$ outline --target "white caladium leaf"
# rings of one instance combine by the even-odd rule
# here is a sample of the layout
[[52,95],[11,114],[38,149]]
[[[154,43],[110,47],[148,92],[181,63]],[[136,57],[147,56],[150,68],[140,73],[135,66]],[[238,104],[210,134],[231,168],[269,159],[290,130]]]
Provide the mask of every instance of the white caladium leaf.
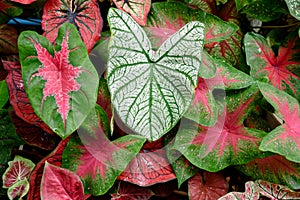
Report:
[[153,50],[149,39],[144,31],[129,15],[122,11],[111,8],[108,14],[108,19],[110,26],[112,35],[109,50],[109,57],[107,67],[107,77],[113,105],[121,120],[136,133],[145,137],[151,141],[157,140],[175,125],[189,106],[193,99],[195,88],[197,84],[198,73],[201,62],[201,56],[203,44],[204,32],[204,24],[196,21],[188,23],[164,42],[157,51]]

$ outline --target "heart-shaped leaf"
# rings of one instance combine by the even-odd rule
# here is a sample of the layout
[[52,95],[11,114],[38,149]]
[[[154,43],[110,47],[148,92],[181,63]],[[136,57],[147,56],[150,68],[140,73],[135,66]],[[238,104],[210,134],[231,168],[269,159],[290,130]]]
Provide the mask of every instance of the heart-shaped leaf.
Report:
[[289,160],[295,162],[300,163],[300,127],[300,109],[298,101],[294,98],[286,93],[268,84],[264,83],[258,83],[260,90],[269,103],[273,106],[280,117],[284,122],[283,124],[277,127],[266,135],[262,141],[259,148],[263,151],[269,151],[274,152],[280,154],[284,156]]
[[17,62],[6,61],[2,60],[4,67],[8,72],[8,74],[6,78],[6,82],[8,86],[10,99],[9,97],[9,99],[12,106],[17,116],[19,117],[26,122],[35,126],[37,126],[41,128],[50,134],[53,134],[53,132],[35,113],[31,105],[24,88],[24,84],[22,78],[21,69],[21,65]]
[[32,31],[23,31],[18,40],[22,70],[22,76],[26,90],[32,106],[39,117],[55,132],[64,139],[77,129],[84,120],[90,111],[95,105],[99,79],[96,71],[89,59],[86,49],[78,34],[76,27],[70,23],[65,23],[60,27],[57,40],[57,45],[53,48],[49,41],[45,38]]
[[27,179],[28,178],[24,178],[24,179],[19,181],[14,184],[9,188],[8,188],[7,192],[7,196],[8,196],[10,200],[12,200],[18,197],[19,197],[19,200],[23,200],[21,199],[28,193],[29,187],[29,183]]
[[202,200],[217,199],[227,193],[229,187],[227,182],[224,176],[220,173],[219,172],[215,173],[204,171],[203,173],[199,173],[194,176],[188,181],[188,185],[189,199],[192,200]]
[[296,19],[300,20],[300,11],[299,13],[300,7],[300,2],[297,0],[285,0],[286,3],[288,7],[290,14],[296,18]]
[[7,103],[8,99],[8,89],[5,81],[3,80],[1,81],[0,82],[0,108],[1,110],[6,103]]
[[10,187],[19,181],[20,181],[26,178],[28,179],[31,172],[35,166],[35,165],[32,161],[17,155],[14,159],[13,161],[8,162],[8,166],[9,166],[5,172],[2,177],[3,181],[3,186],[4,188],[8,188]]
[[[190,104],[192,100],[197,81],[197,77],[201,61],[201,56],[204,34],[204,25],[199,22],[192,22],[188,24],[181,29],[164,42],[160,48],[155,52],[152,50],[150,42],[146,34],[138,24],[128,15],[125,12],[111,8],[109,12],[108,17],[112,34],[109,50],[109,60],[107,66],[107,78],[113,104],[121,120],[135,132],[145,137],[149,140],[153,141],[158,139],[172,128],[176,124]],[[124,41],[124,37],[129,38]]]
[[259,196],[259,191],[260,191],[256,183],[252,181],[249,181],[245,183],[245,191],[244,193],[240,192],[231,192],[219,198],[218,200],[258,200],[260,195]]
[[101,29],[102,31],[103,22],[98,5],[97,0],[47,0],[43,8],[42,28],[45,32],[44,34],[51,43],[55,42],[57,35],[58,37],[59,28],[63,23],[68,22],[75,25],[79,32],[80,36],[89,52],[90,52],[93,47],[100,37]]
[[74,173],[66,169],[58,167],[59,166],[52,165],[47,162],[46,162],[44,167],[43,178],[42,176],[41,187],[41,199],[45,200],[60,199],[65,199],[80,200],[84,199],[84,192],[82,183],[79,177]]
[[0,25],[0,39],[1,37],[0,44],[0,53],[3,54],[16,54],[18,53],[17,44],[18,33],[16,29],[12,26],[6,25]]
[[117,8],[122,10],[130,14],[133,19],[139,24],[142,26],[146,26],[147,16],[150,10],[151,4],[151,0],[113,0],[113,1],[116,5]]
[[281,46],[278,51],[278,55],[276,56],[272,49],[268,44],[265,38],[258,34],[252,33],[248,33],[245,35],[244,42],[247,62],[251,69],[250,73],[252,77],[258,80],[263,80],[267,77],[269,83],[281,90],[284,90],[296,97],[299,98],[300,92],[300,79],[296,73],[300,65],[297,54],[300,50],[296,45],[297,40],[299,40],[297,35],[288,39],[286,46]]
[[274,155],[263,158],[257,158],[251,161],[245,165],[240,165],[236,168],[256,180],[260,179],[268,181],[274,183],[286,185],[291,188],[296,190],[300,190],[300,164],[292,162],[279,155]]
[[62,163],[62,154],[70,138],[70,137],[66,139],[61,141],[52,153],[51,153],[39,162],[34,169],[31,174],[29,180],[30,186],[28,194],[28,199],[33,200],[40,200],[41,198],[40,194],[42,175],[43,177],[43,172],[45,164],[46,161],[51,164],[60,167]]

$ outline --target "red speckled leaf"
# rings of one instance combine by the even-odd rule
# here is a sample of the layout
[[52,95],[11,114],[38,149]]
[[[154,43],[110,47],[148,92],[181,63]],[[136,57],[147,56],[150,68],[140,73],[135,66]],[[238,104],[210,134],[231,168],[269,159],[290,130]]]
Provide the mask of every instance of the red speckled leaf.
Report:
[[4,24],[5,25],[0,25],[0,53],[3,54],[16,54],[18,53],[17,44],[18,33],[16,29],[12,26],[11,26]]
[[184,122],[177,133],[174,148],[182,153],[191,163],[200,168],[210,171],[218,171],[230,165],[242,163],[246,163],[257,157],[259,153],[258,147],[261,141],[261,137],[265,136],[265,132],[257,130],[246,128],[243,123],[244,120],[253,107],[253,102],[258,93],[257,87],[251,87],[238,93],[228,93],[226,100],[227,105],[226,112],[220,115],[215,125],[211,127],[202,126],[190,121]]
[[140,186],[149,186],[158,183],[166,182],[175,179],[176,177],[168,160],[166,154],[165,150],[162,145],[163,145],[162,140],[157,140],[157,141],[145,144],[137,156],[131,161],[127,167],[118,178],[118,179],[136,184]]
[[75,25],[79,32],[82,40],[83,40],[89,53],[93,47],[100,37],[101,29],[102,31],[103,22],[98,5],[97,0],[48,0],[44,5],[42,21],[42,28],[45,32],[45,36],[51,41],[49,42],[54,42],[57,36],[59,27],[65,22],[68,22]]
[[268,181],[274,183],[286,185],[291,188],[296,190],[300,189],[300,164],[289,161],[282,156],[278,155],[269,156],[264,158],[257,158],[245,165],[237,166],[237,169],[256,180],[260,179]]
[[295,162],[300,163],[300,109],[298,101],[294,98],[286,93],[268,84],[264,83],[259,83],[259,88],[263,95],[266,99],[275,109],[279,116],[284,122],[283,124],[277,127],[273,130],[265,137],[264,137],[260,146],[260,150],[274,152],[280,154],[284,156],[289,160]]
[[36,0],[10,0],[17,3],[18,3],[27,5],[32,4],[32,3],[38,1]]
[[289,38],[287,44],[283,44],[286,46],[281,46],[278,51],[278,55],[276,56],[272,49],[268,44],[266,40],[263,36],[253,33],[249,33],[245,35],[244,43],[245,45],[246,56],[247,62],[251,69],[250,73],[255,79],[260,80],[267,78],[269,83],[281,90],[284,90],[299,99],[300,91],[300,77],[296,73],[300,66],[300,62],[297,58],[296,52],[299,54],[300,48],[295,45],[299,39],[298,35]]
[[151,4],[151,0],[113,0],[113,1],[118,9],[120,9],[130,14],[133,19],[138,23],[143,26],[147,25],[146,24],[147,18],[148,12],[149,14]]
[[53,152],[46,157],[37,164],[35,168],[32,172],[29,179],[30,187],[28,194],[28,200],[39,200],[41,199],[40,194],[40,189],[41,181],[43,173],[44,166],[46,161],[56,166],[61,166],[62,158],[62,154],[64,150],[66,145],[70,138],[68,138],[66,139],[61,141]]
[[0,3],[0,24],[4,24],[6,23],[12,18],[21,14],[22,14],[23,11],[22,8],[15,6],[7,0],[1,0]]
[[46,161],[45,163],[43,175],[41,183],[41,199],[46,200],[60,199],[63,200],[63,199],[82,200],[84,199],[84,192],[82,183],[79,177],[74,173],[66,169],[53,165],[50,164]]
[[245,183],[245,191],[244,193],[240,192],[231,192],[225,195],[218,199],[219,200],[258,200],[259,198],[259,189],[257,185],[257,184],[252,181],[249,181]]
[[26,93],[24,89],[22,77],[21,72],[21,67],[19,63],[18,62],[14,62],[6,61],[2,60],[4,67],[8,72],[8,74],[6,78],[6,82],[9,90],[10,99],[9,97],[10,103],[13,107],[16,114],[16,115],[26,122],[33,125],[37,126],[41,128],[45,131],[50,134],[54,134],[50,128],[36,115],[31,105]]
[[39,147],[46,150],[50,150],[54,148],[56,139],[55,135],[51,135],[47,133],[42,129],[34,125],[28,123],[24,121],[15,114],[15,112],[11,111],[10,114],[13,123],[17,133],[23,141],[30,145]]
[[256,182],[258,188],[259,188],[261,195],[262,195],[271,199],[293,199],[300,199],[300,192],[296,192],[292,190],[285,186],[268,182],[263,180],[259,180],[257,181]]
[[208,200],[217,199],[227,193],[229,186],[226,180],[222,174],[217,172],[216,173],[206,172],[208,171],[204,171],[202,172],[197,174],[188,181],[188,187],[189,199],[192,200]]
[[140,187],[136,185],[124,182],[120,182],[118,185],[118,187],[116,193],[111,194],[112,197],[111,200],[146,200],[155,194],[148,188],[146,187]]
[[13,161],[8,162],[8,166],[9,166],[6,170],[3,175],[3,186],[4,188],[8,188],[10,187],[19,181],[29,177],[30,174],[35,165],[32,161],[17,155],[14,159]]

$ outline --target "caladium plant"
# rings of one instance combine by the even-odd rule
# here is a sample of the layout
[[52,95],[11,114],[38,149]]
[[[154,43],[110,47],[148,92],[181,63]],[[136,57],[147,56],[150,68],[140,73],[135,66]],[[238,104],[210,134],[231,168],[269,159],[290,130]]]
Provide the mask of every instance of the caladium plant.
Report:
[[[299,139],[299,79],[300,75],[299,2],[291,0],[186,0],[174,2],[163,0],[59,0],[39,1],[2,0],[0,6],[0,174],[10,170],[9,161],[20,156],[30,159],[31,167],[10,178],[10,185],[0,189],[0,198],[37,200],[44,199],[184,199],[208,200],[223,199],[299,199],[300,180]],[[2,180],[7,180],[6,173]]]

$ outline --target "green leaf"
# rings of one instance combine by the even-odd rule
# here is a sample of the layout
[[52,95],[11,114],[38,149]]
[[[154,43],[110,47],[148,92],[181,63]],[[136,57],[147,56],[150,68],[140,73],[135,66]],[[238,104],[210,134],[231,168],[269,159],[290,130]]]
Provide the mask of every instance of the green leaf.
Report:
[[298,0],[285,0],[286,3],[288,7],[290,14],[296,18],[296,19],[300,20],[300,1]]
[[165,41],[156,52],[153,51],[149,40],[146,34],[140,26],[128,15],[125,12],[114,9],[110,9],[108,17],[112,35],[109,51],[109,59],[107,73],[108,83],[111,94],[113,105],[121,120],[127,125],[136,133],[144,136],[149,140],[153,141],[158,139],[172,128],[176,124],[190,104],[193,98],[194,90],[197,83],[198,73],[201,62],[201,57],[204,34],[204,25],[199,22],[193,22],[189,23]]
[[254,0],[235,0],[236,5],[236,9],[239,11],[240,10],[253,1]]
[[22,76],[26,92],[31,102],[33,108],[37,115],[55,132],[61,137],[65,138],[77,129],[84,120],[90,111],[95,106],[99,80],[97,72],[89,59],[87,50],[79,35],[75,26],[66,22],[60,28],[56,42],[56,46],[53,47],[47,39],[37,33],[30,31],[25,31],[21,33],[18,41],[22,71]]
[[9,97],[7,85],[5,81],[6,80],[2,80],[1,82],[0,80],[0,109],[3,108],[3,107],[6,103],[7,102]]

